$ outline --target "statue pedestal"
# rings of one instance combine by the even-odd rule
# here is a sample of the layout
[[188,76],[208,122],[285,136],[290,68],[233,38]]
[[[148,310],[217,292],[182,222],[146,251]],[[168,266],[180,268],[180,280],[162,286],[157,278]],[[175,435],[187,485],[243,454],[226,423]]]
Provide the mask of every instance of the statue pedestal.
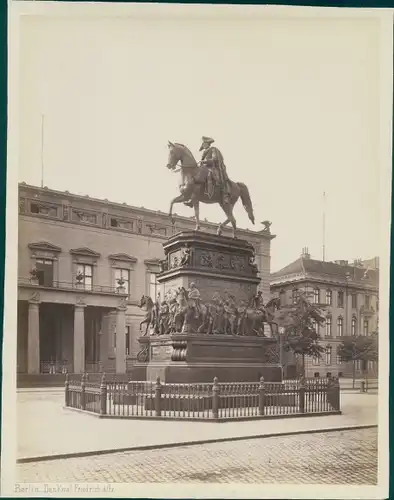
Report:
[[[207,322],[194,306],[187,302],[177,306],[184,318],[179,325],[167,321],[164,335],[139,338],[141,350],[137,357],[138,361],[131,374],[131,379],[155,381],[158,376],[163,383],[195,383],[212,382],[215,376],[221,382],[258,382],[262,375],[266,381],[282,381],[282,370],[279,366],[278,340],[258,335],[262,332],[264,312],[252,304],[260,281],[254,259],[254,249],[250,242],[197,231],[180,232],[171,237],[164,246],[165,258],[162,262],[163,270],[157,277],[161,287],[161,301],[171,302],[181,287],[187,290],[194,281],[206,311]],[[163,317],[168,319],[168,310],[163,309]],[[211,303],[216,295],[215,304]]]
[[[211,301],[215,293],[229,292],[236,297],[238,301],[244,300],[248,302],[256,292],[260,280],[256,266],[250,263],[254,253],[253,245],[244,240],[214,235],[198,231],[179,232],[170,238],[164,246],[165,258],[163,272],[158,275],[158,281],[161,285],[161,294],[162,300],[166,293],[179,287],[189,288],[191,282],[195,283],[200,293],[202,302]],[[189,257],[185,259],[185,252],[189,252]]]
[[144,351],[149,342],[149,359],[143,362],[145,377],[140,370],[141,380],[155,381],[159,377],[162,382],[173,383],[199,383],[212,382],[215,376],[221,382],[258,382],[262,376],[267,381],[282,381],[282,372],[279,362],[278,344],[276,339],[260,337],[246,337],[223,335],[189,334],[172,334],[174,335],[144,337],[142,343]]

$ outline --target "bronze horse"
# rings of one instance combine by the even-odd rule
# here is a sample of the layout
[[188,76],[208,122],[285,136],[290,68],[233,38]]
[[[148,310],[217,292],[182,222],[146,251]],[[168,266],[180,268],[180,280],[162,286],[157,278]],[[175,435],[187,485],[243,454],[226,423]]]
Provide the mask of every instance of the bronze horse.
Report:
[[167,166],[169,170],[175,171],[179,161],[180,163],[181,180],[180,187],[181,195],[175,198],[171,201],[169,215],[173,221],[172,210],[174,204],[181,203],[190,202],[194,208],[196,224],[196,230],[200,230],[199,206],[200,202],[209,204],[218,203],[225,213],[227,217],[225,221],[218,226],[217,235],[221,235],[223,226],[231,222],[233,229],[233,237],[236,238],[236,222],[233,212],[234,206],[240,197],[249,218],[254,225],[255,221],[253,208],[248,188],[244,183],[229,181],[229,193],[228,202],[222,202],[221,186],[216,185],[213,193],[211,197],[204,191],[210,170],[208,167],[199,165],[188,148],[182,144],[169,142],[169,156]]
[[154,323],[155,309],[155,305],[153,301],[150,296],[143,295],[138,306],[140,308],[144,310],[145,310],[145,315],[144,319],[140,323],[140,331],[142,331],[142,324],[146,324],[145,334],[144,332],[143,336],[146,336],[148,332],[150,325]]

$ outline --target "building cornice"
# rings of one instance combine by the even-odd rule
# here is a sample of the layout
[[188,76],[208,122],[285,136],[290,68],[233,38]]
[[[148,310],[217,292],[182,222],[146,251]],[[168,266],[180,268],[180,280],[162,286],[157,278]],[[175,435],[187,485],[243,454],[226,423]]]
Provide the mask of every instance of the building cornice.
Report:
[[[113,202],[106,199],[93,198],[88,195],[79,195],[65,191],[59,191],[43,187],[43,188],[31,185],[21,182],[19,185],[19,196],[21,190],[26,191],[26,194],[30,193],[34,195],[50,196],[59,199],[60,203],[68,202],[75,201],[83,202],[101,206],[101,209],[109,208],[125,210],[137,217],[159,218],[168,225],[169,221],[169,215],[159,210],[155,211],[144,207],[137,207],[124,203]],[[267,231],[255,231],[248,229],[238,228],[238,232],[245,238],[254,238],[260,241],[265,240],[269,241],[277,236]],[[177,222],[194,227],[194,217],[185,217],[174,213],[175,226]],[[212,230],[217,228],[217,224],[210,221],[201,221],[201,227]],[[224,227],[224,232],[230,233],[230,229]],[[25,215],[33,217],[37,214],[26,214]]]
[[306,283],[311,283],[317,285],[321,284],[326,286],[328,285],[350,290],[363,290],[361,291],[370,290],[377,293],[379,289],[376,285],[367,282],[353,281],[348,282],[342,279],[334,279],[326,277],[313,275],[306,273],[296,273],[298,274],[286,275],[270,281],[270,287],[277,287],[295,284]]

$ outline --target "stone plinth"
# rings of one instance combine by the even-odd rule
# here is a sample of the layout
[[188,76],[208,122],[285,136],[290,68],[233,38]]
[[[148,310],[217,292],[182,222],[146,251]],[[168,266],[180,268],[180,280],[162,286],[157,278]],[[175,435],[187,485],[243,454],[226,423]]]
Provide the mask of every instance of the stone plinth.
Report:
[[[154,381],[159,377],[163,383],[211,383],[216,376],[220,382],[258,382],[262,376],[267,381],[282,381],[282,371],[279,364],[278,345],[276,339],[261,336],[263,312],[255,304],[257,289],[260,280],[257,267],[254,263],[254,247],[246,241],[195,231],[178,233],[170,238],[164,245],[165,258],[162,262],[162,272],[157,276],[161,287],[161,301],[167,305],[182,287],[187,291],[193,281],[200,294],[200,302],[205,308],[205,317],[192,302],[180,305],[181,300],[175,305],[174,322],[167,322],[168,328],[152,330],[166,333],[140,338],[141,350],[137,357],[139,362],[133,369],[133,379]],[[163,317],[168,319],[170,310],[162,307]],[[178,315],[183,319],[178,324]]]
[[260,281],[256,267],[253,263],[254,249],[252,245],[244,240],[214,235],[198,231],[179,232],[169,239],[164,246],[165,258],[163,262],[163,271],[158,276],[158,281],[162,286],[162,297],[169,291],[181,287],[188,289],[191,282],[195,283],[200,293],[203,302],[212,300],[215,293],[221,294],[226,291],[234,295],[239,300],[249,301],[251,296],[256,293],[257,287]]
[[197,383],[212,382],[214,377],[218,378],[220,382],[257,382],[262,375],[266,381],[282,381],[282,371],[278,361],[277,343],[275,339],[260,337],[245,337],[222,335],[190,334],[175,334],[173,335],[144,337],[142,345],[145,350],[149,343],[149,360],[144,359],[144,366],[146,371],[145,380],[155,381],[158,376],[162,382],[173,383]]

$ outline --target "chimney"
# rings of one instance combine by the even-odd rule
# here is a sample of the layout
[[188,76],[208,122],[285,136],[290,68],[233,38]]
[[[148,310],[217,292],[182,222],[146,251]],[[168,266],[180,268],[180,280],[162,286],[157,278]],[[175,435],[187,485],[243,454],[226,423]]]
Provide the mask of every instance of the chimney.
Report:
[[304,247],[302,250],[302,252],[301,257],[305,259],[310,259],[310,256],[308,247]]

